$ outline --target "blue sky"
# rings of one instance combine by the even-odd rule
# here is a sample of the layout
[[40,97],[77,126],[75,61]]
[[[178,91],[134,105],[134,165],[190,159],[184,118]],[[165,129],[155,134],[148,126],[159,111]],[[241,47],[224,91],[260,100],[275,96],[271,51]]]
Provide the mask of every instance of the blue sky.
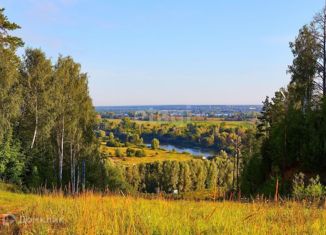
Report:
[[288,83],[287,65],[291,63],[292,57],[288,44],[296,35],[300,27],[309,22],[315,13],[323,7],[324,0],[210,0],[197,1],[191,0],[128,0],[115,1],[101,0],[41,0],[1,0],[0,7],[6,7],[6,15],[13,21],[21,25],[22,29],[15,33],[22,37],[28,47],[42,48],[54,61],[59,54],[70,55],[81,64],[84,72],[88,72],[90,91],[95,105],[184,104],[260,104],[266,95],[272,96],[274,91]]

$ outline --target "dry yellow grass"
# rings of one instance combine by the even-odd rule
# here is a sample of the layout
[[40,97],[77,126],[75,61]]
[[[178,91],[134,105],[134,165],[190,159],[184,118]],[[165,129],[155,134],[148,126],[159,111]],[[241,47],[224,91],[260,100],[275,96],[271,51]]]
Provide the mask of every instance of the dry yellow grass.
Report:
[[65,197],[58,195],[41,196],[12,193],[1,191],[0,196],[0,213],[14,212],[16,216],[20,231],[24,234],[144,234],[264,234],[326,234],[326,211],[321,209],[307,208],[297,203],[288,203],[284,205],[262,204],[264,203],[247,204],[232,202],[204,202],[182,201],[169,201],[161,199],[149,200],[138,198],[115,196],[102,196],[89,193],[75,197]]

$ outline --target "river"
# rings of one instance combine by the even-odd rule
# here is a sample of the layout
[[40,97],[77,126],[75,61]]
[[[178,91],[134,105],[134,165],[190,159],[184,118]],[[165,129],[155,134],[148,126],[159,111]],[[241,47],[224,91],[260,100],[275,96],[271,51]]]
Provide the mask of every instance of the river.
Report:
[[[174,151],[182,153],[185,152],[189,153],[192,155],[199,157],[209,157],[217,155],[217,152],[213,150],[209,149],[205,149],[197,147],[198,148],[184,147],[177,146],[170,144],[160,144],[160,149],[163,149],[169,151]],[[148,144],[148,148],[149,147],[152,145]]]

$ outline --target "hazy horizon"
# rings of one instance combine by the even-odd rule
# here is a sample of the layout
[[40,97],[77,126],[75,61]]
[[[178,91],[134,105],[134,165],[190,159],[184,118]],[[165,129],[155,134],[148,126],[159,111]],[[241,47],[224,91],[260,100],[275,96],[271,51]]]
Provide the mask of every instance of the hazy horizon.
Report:
[[311,21],[313,15],[322,9],[324,0],[311,0],[267,1],[251,0],[243,2],[239,0],[225,1],[207,1],[203,2],[191,1],[118,1],[101,1],[69,0],[42,1],[32,0],[21,1],[15,0],[3,0],[0,6],[6,8],[7,17],[22,27],[16,34],[24,39],[26,47],[41,48],[54,62],[59,54],[70,55],[82,65],[82,70],[88,72],[90,92],[95,106],[167,105],[216,104],[255,104],[260,105],[266,96],[272,96],[275,91],[289,82],[289,77],[286,73],[287,65],[291,63],[292,57],[288,41],[293,41],[300,27]]
[[96,107],[134,107],[143,106],[145,107],[150,106],[148,107],[155,106],[262,106],[262,104],[153,104],[139,104],[131,105],[125,104],[127,105],[121,104],[123,105],[93,105]]

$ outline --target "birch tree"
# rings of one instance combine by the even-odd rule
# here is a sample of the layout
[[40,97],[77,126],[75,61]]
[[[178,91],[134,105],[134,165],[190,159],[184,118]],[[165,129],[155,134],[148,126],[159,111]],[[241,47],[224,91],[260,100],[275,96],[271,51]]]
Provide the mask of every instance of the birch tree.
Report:
[[49,138],[53,122],[51,118],[51,112],[53,108],[53,103],[51,99],[52,88],[52,78],[53,78],[51,61],[47,59],[44,53],[38,49],[27,49],[23,58],[21,73],[21,84],[23,88],[23,113],[22,132],[25,132],[24,141],[27,142],[30,149],[34,148],[38,139],[45,141]]

